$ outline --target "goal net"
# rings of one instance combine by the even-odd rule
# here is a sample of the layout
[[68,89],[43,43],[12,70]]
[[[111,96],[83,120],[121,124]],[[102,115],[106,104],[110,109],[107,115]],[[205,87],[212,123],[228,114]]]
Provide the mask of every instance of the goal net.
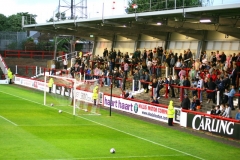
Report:
[[60,113],[63,112],[73,113],[73,115],[100,115],[100,106],[98,105],[99,101],[99,97],[95,106],[94,102],[92,97],[94,88],[98,85],[98,80],[92,80],[80,81],[72,78],[59,76],[46,75],[45,78],[46,89],[44,91],[44,105],[48,105],[46,106],[57,108]]

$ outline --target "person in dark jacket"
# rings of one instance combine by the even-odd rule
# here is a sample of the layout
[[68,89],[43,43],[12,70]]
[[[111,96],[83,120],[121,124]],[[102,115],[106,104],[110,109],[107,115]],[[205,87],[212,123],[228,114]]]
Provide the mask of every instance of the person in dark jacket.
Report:
[[209,101],[212,100],[214,104],[215,102],[216,104],[215,95],[216,87],[217,87],[215,82],[213,82],[212,78],[210,78],[208,84],[208,90],[211,90],[209,91],[208,92],[207,96],[208,100],[207,103],[211,102]]
[[[183,85],[185,87],[191,87],[191,83],[187,76],[184,76]],[[188,89],[185,88],[184,91],[185,95],[186,94],[188,93]]]
[[181,104],[181,108],[184,109],[188,110],[190,107],[190,103],[191,105],[190,100],[190,98],[189,100],[187,93],[186,95],[185,93],[184,98]]
[[148,93],[149,89],[148,87],[149,85],[148,81],[149,83],[150,81],[150,77],[148,71],[145,71],[145,79],[143,80],[147,83],[143,83],[143,87],[145,91],[145,93]]
[[236,86],[237,72],[238,72],[235,64],[233,67],[233,69],[230,75],[231,80],[231,84],[235,86]]

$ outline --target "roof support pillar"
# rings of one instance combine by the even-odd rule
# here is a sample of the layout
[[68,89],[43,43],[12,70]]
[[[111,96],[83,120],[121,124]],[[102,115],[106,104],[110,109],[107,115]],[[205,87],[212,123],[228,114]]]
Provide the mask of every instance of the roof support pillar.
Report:
[[113,34],[112,40],[112,44],[111,49],[113,52],[113,50],[116,45],[117,35],[115,34]]
[[135,42],[134,51],[136,51],[139,47],[140,49],[141,40],[140,42],[141,38],[141,34],[138,34],[138,37]]
[[94,36],[93,45],[93,47],[92,54],[95,55],[97,43],[97,37]]
[[165,41],[165,49],[164,47],[165,50],[169,49],[171,37],[171,32],[167,32],[166,38]]
[[206,49],[207,41],[206,41],[208,33],[208,31],[203,31],[203,37],[198,43],[197,52],[195,56],[195,58],[198,58],[200,56],[201,52],[201,51],[205,51]]

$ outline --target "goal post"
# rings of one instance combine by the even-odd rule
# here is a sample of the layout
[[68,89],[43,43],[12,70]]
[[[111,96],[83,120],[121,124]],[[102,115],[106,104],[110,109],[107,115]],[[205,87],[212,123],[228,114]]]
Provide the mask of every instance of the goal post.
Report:
[[[45,86],[46,86],[44,90],[44,105],[48,106],[52,106],[60,110],[70,111],[69,110],[70,107],[73,100],[73,105],[71,106],[75,106],[75,97],[76,83],[76,79],[69,78],[67,77],[51,75],[45,75],[44,80]],[[75,115],[75,111],[73,108],[72,113],[73,111],[73,115]],[[53,84],[48,84],[51,83]],[[52,82],[51,80],[52,78]]]
[[92,93],[93,89],[96,85],[98,82],[98,80],[88,80],[82,81],[67,77],[62,76],[50,75],[45,75],[44,80],[45,87],[44,92],[44,105],[48,106],[53,107],[59,110],[59,111],[72,112],[73,115],[84,115],[88,114],[99,115],[100,113],[100,107],[96,105],[97,106],[93,105]]

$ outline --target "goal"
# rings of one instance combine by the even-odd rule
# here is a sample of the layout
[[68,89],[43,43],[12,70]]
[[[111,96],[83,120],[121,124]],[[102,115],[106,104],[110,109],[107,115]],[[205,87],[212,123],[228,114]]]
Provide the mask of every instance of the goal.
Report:
[[[44,105],[57,109],[61,112],[61,111],[71,113],[74,115],[91,115],[89,114],[95,115],[99,115],[100,113],[100,107],[98,106],[93,105],[92,92],[93,88],[95,87],[98,82],[97,80],[93,80],[81,81],[71,78],[67,77],[51,75],[45,75],[44,81],[46,86],[44,90]],[[54,83],[50,86],[49,83]]]

